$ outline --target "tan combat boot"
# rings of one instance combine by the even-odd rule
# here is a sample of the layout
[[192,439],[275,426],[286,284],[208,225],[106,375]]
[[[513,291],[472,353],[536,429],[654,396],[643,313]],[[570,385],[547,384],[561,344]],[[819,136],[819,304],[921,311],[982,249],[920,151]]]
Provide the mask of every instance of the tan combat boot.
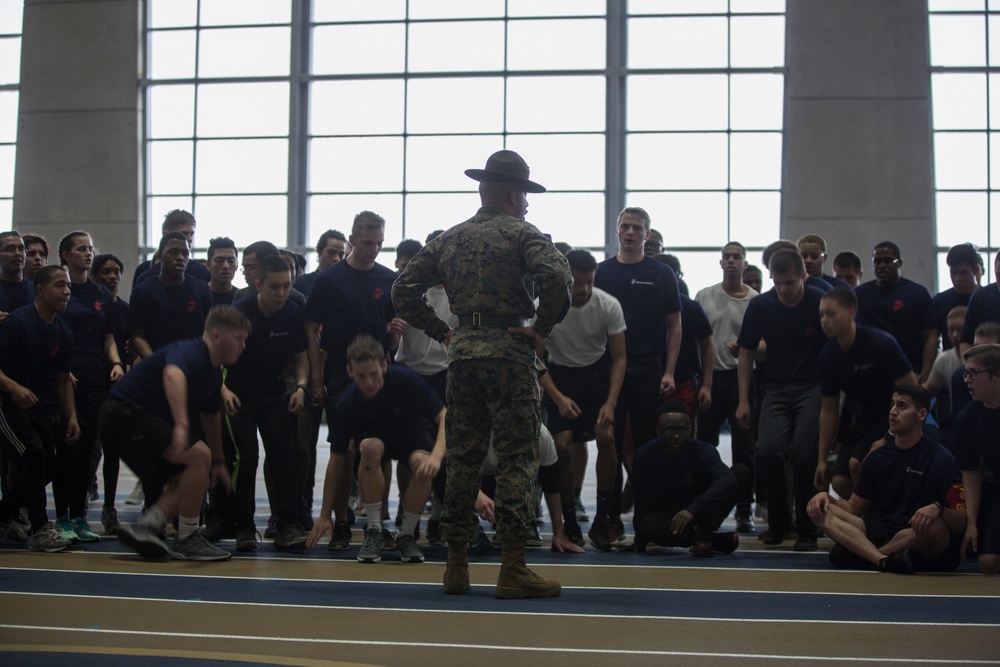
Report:
[[495,592],[495,597],[502,599],[511,599],[553,597],[560,595],[561,587],[558,582],[543,579],[527,567],[525,555],[525,541],[508,542],[504,541],[502,545],[502,561]]
[[470,590],[468,563],[467,542],[449,542],[449,547],[446,566],[443,581],[445,594],[462,594]]

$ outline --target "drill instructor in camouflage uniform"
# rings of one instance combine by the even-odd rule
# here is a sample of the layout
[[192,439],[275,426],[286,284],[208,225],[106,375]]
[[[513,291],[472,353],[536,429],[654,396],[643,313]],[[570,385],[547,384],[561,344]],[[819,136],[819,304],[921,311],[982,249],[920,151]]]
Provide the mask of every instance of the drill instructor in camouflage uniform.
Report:
[[[478,182],[482,206],[474,217],[440,234],[413,258],[393,286],[392,295],[399,316],[437,341],[450,343],[446,417],[447,483],[441,529],[450,546],[443,587],[446,593],[463,593],[469,589],[467,546],[477,535],[478,521],[474,509],[491,430],[496,430],[495,450],[498,455],[496,517],[504,555],[495,593],[498,598],[551,597],[560,594],[559,582],[545,581],[526,567],[525,542],[532,533],[534,486],[539,464],[540,405],[537,355],[555,324],[562,320],[570,308],[572,278],[565,258],[535,226],[524,221],[528,193],[543,193],[546,188],[528,179],[529,168],[518,153],[504,149],[490,156],[484,169],[469,169],[464,173]],[[453,331],[424,300],[426,290],[442,283],[460,325]],[[541,301],[536,312],[532,301],[532,282]],[[538,314],[534,326],[526,327],[528,319]]]

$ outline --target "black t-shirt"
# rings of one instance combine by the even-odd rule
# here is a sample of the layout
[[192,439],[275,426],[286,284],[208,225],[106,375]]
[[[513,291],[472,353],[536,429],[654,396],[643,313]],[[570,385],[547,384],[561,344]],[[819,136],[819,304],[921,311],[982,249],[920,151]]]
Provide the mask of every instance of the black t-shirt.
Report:
[[832,288],[838,288],[853,289],[849,284],[844,281],[839,279],[834,276],[826,274],[822,274],[822,279],[826,282],[831,285]]
[[21,282],[15,283],[0,279],[0,312],[4,312],[9,313],[16,309],[33,303],[35,298],[35,291],[33,282],[24,277]]
[[833,288],[832,284],[823,278],[821,278],[810,275],[806,277],[805,284],[808,287],[812,287],[820,290],[825,293],[831,291]]
[[305,319],[322,325],[321,346],[327,353],[327,362],[324,376],[331,387],[346,383],[346,349],[356,336],[363,333],[370,335],[388,348],[388,324],[396,316],[391,297],[391,287],[398,274],[376,263],[371,270],[363,271],[352,268],[346,260],[331,266],[322,272],[315,282],[304,312]]
[[701,305],[687,296],[681,295],[682,308],[681,312],[682,330],[681,343],[674,374],[676,382],[688,380],[701,372],[701,348],[698,341],[706,339],[712,335],[711,325]]
[[163,373],[168,365],[177,366],[185,375],[187,382],[187,398],[188,414],[194,416],[199,413],[216,414],[220,407],[222,378],[222,368],[212,365],[206,344],[201,338],[178,341],[165,346],[143,360],[112,387],[109,393],[119,401],[140,407],[160,417],[170,424],[174,422],[164,388]]
[[955,421],[955,435],[954,452],[959,469],[970,471],[982,468],[983,473],[992,473],[995,480],[1000,481],[1000,409],[991,409],[977,401],[973,401],[958,414]]
[[64,321],[57,316],[50,325],[42,320],[33,304],[13,310],[0,324],[0,368],[9,378],[33,392],[41,403],[57,404],[54,377],[53,373],[70,373],[72,368],[73,346],[73,334]]
[[960,306],[967,306],[972,295],[971,293],[966,295],[959,294],[953,287],[935,295],[932,299],[932,307],[937,325],[938,331],[942,340],[942,349],[947,350],[953,348],[948,337],[947,324],[947,315],[954,308]]
[[819,355],[822,395],[827,397],[836,396],[843,390],[857,411],[853,418],[854,423],[867,425],[884,418],[888,411],[896,380],[912,370],[895,339],[890,335],[873,327],[858,325],[854,342],[849,350],[844,351],[835,338],[828,339]]
[[336,405],[333,423],[330,429],[331,453],[346,453],[349,440],[357,434],[383,434],[390,440],[426,426],[440,413],[444,406],[440,400],[419,375],[399,364],[391,364],[384,376],[384,386],[371,400],[367,399],[353,381],[347,386]]
[[[642,446],[635,454],[631,476],[634,498],[636,518],[633,523],[640,523],[643,516],[664,511],[688,508],[709,489],[717,475],[728,471],[715,446],[689,438],[687,448],[678,458],[668,458],[663,452],[660,439],[655,439]],[[700,508],[696,505],[693,513],[697,515]]]
[[132,291],[128,324],[132,331],[142,330],[151,347],[155,351],[168,343],[190,338],[200,338],[203,332],[206,316],[211,307],[211,294],[207,283],[187,277],[181,285],[167,286],[157,279],[144,281]]
[[997,283],[992,283],[975,291],[969,300],[965,321],[963,327],[961,342],[973,345],[975,330],[979,324],[989,321],[1000,321],[1000,290]]
[[804,287],[805,293],[799,304],[793,307],[784,306],[780,301],[777,292],[773,289],[753,298],[747,306],[738,341],[740,348],[756,350],[761,339],[765,339],[767,346],[767,361],[764,373],[764,383],[770,384],[814,382],[819,380],[818,355],[826,340],[820,324],[819,307],[824,293],[814,288]]
[[104,311],[110,332],[113,334],[120,360],[128,364],[126,351],[129,334],[127,325],[129,313],[129,303],[120,297],[108,304]]
[[306,351],[307,345],[301,307],[289,301],[269,318],[260,311],[256,295],[235,302],[234,307],[244,313],[253,325],[246,343],[246,348],[236,364],[227,371],[226,386],[244,401],[248,399],[273,399],[283,395],[285,388],[283,372],[291,355]]
[[[137,267],[133,284],[133,289],[139,284],[159,275],[161,268],[160,264],[152,265],[147,261],[141,264]],[[196,278],[205,282],[209,282],[211,278],[210,271],[199,261],[192,259],[188,264],[185,272],[188,277]]]
[[952,376],[950,393],[951,399],[951,413],[956,416],[968,405],[972,402],[972,398],[964,379],[964,366],[955,370]]
[[213,307],[217,305],[233,305],[235,301],[238,290],[233,288],[228,291],[223,293],[211,291],[212,305]]
[[89,355],[104,358],[104,336],[112,331],[107,321],[105,312],[114,297],[107,288],[90,281],[71,284],[71,297],[66,308],[60,315],[74,333],[74,355]]
[[929,293],[923,286],[905,278],[901,278],[898,284],[891,286],[879,286],[875,280],[858,286],[855,292],[859,302],[857,317],[859,323],[876,327],[893,335],[896,339],[915,372],[919,374],[922,370],[924,342],[924,331],[937,329]]
[[319,270],[313,272],[304,274],[297,278],[293,286],[297,290],[307,297],[311,294],[312,289],[320,272]]
[[924,435],[918,443],[909,449],[899,449],[890,434],[886,444],[869,454],[863,463],[858,484],[854,492],[860,497],[873,502],[881,522],[893,526],[906,526],[915,511],[936,501],[945,502],[950,489],[960,478],[954,457],[943,445]]
[[626,324],[626,353],[630,363],[637,362],[641,363],[649,359],[660,359],[665,356],[666,336],[666,315],[681,312],[680,295],[676,276],[670,267],[648,256],[640,262],[633,264],[623,264],[615,257],[610,257],[598,265],[594,286],[607,292],[620,301]]

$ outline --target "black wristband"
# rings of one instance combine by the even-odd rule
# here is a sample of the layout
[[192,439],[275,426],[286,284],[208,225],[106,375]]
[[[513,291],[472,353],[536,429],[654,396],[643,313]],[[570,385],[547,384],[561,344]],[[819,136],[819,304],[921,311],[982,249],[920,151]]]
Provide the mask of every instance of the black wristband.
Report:
[[296,386],[296,390],[301,389],[307,394],[309,393],[309,388],[307,384],[297,384]]
[[940,501],[935,501],[934,504],[938,507],[942,514],[944,514],[943,513],[945,509],[945,505]]
[[119,360],[112,363],[113,366],[118,366],[122,368],[123,370],[125,366],[123,362]]

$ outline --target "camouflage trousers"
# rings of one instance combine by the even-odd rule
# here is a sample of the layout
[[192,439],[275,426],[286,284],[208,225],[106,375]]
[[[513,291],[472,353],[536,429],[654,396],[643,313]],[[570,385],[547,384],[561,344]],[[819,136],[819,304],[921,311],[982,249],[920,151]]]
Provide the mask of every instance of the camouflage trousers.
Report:
[[532,533],[534,514],[534,494],[539,464],[540,399],[536,370],[531,366],[494,359],[454,361],[449,368],[447,383],[446,437],[447,441],[447,483],[441,523],[443,537],[450,541],[471,542],[477,537],[479,521],[474,509],[481,482],[481,469],[488,453],[491,431],[495,431],[494,446],[497,457],[495,512],[498,536],[505,541],[526,540]]

